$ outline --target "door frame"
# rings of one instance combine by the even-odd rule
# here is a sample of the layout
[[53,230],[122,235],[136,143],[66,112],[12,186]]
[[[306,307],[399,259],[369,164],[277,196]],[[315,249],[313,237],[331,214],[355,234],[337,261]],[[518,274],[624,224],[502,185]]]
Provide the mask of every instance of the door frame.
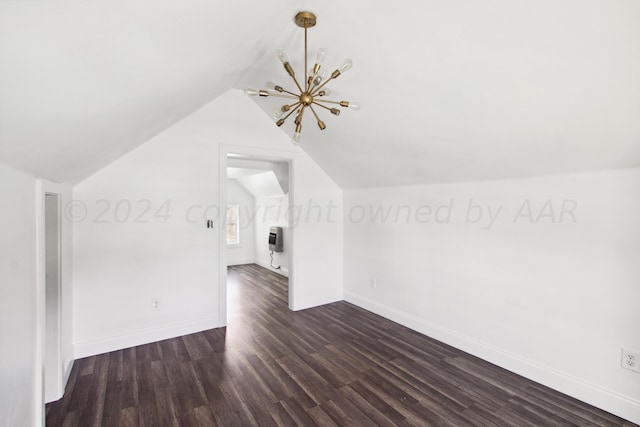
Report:
[[[218,305],[219,319],[219,327],[227,326],[227,250],[226,235],[223,231],[225,222],[223,212],[226,212],[227,200],[227,158],[228,154],[246,156],[246,158],[288,163],[289,185],[288,201],[290,213],[294,205],[295,189],[294,173],[296,152],[255,147],[230,145],[221,144],[219,151],[219,190],[218,205],[220,210],[219,221],[219,260],[219,301]],[[288,296],[288,306],[290,310],[294,310],[295,278],[294,236],[295,232],[291,215],[288,215],[289,241],[290,248],[289,253]]]
[[54,400],[61,398],[64,393],[64,377],[62,355],[62,316],[63,258],[64,254],[62,245],[63,235],[63,213],[64,187],[60,184],[44,179],[37,179],[36,184],[36,267],[37,272],[36,283],[36,373],[35,379],[37,417],[42,419],[44,426],[45,414],[44,408],[45,402],[45,389],[44,385],[45,377],[46,325],[46,254],[45,231],[45,199],[47,195],[54,195],[58,197],[58,308],[57,320],[58,326],[57,331],[57,360],[55,376],[56,386],[56,395]]

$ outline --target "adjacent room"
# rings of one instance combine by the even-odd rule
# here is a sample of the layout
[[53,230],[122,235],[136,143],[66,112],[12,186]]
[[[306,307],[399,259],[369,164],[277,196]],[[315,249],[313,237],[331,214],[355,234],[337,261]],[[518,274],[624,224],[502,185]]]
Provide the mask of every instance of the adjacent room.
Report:
[[640,18],[638,0],[412,0],[388,3],[295,0],[215,2],[197,0],[65,1],[49,2],[0,1],[0,274],[0,426],[407,426],[640,426]]

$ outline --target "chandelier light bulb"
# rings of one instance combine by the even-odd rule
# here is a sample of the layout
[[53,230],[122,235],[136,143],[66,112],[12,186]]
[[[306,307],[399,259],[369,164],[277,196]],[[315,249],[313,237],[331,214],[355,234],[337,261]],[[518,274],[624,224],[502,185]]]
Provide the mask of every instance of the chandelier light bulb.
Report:
[[295,132],[292,137],[291,142],[294,146],[298,146],[299,144],[301,133],[299,132]]
[[325,76],[325,72],[323,71],[319,73],[314,77],[313,84],[317,86],[318,85],[322,82]]
[[279,109],[275,111],[273,115],[274,119],[280,119],[282,117],[283,113],[284,112],[280,109]]
[[255,89],[251,88],[247,88],[243,91],[245,95],[250,96],[255,96],[259,95],[259,91]]
[[280,50],[277,55],[279,60],[284,64],[288,63],[289,61],[287,55],[283,52],[285,51]]
[[340,66],[339,70],[341,74],[346,72],[347,71],[352,68],[353,64],[352,60],[350,59],[346,59],[342,65]]
[[349,102],[349,108],[356,111],[360,110],[361,106],[360,103]]
[[276,84],[271,81],[267,81],[265,84],[266,89],[275,90]]
[[317,53],[316,62],[316,64],[322,64],[326,56],[326,52],[325,49],[319,49]]

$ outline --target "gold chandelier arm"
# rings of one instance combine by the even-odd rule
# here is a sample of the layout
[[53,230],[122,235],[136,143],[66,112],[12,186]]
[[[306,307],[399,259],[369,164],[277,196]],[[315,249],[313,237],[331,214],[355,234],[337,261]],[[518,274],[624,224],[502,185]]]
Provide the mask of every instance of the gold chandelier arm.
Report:
[[299,112],[294,121],[295,125],[296,123],[295,134],[299,135],[297,137],[298,139],[300,134],[302,126],[302,121],[306,105],[302,105],[302,107]]
[[299,95],[289,91],[283,89],[283,92],[291,95],[297,98],[299,97]]
[[302,107],[295,120],[296,125],[300,125],[302,121],[306,105],[302,105]]
[[293,109],[286,115],[282,118],[276,122],[277,126],[281,126],[292,114],[299,110],[301,103],[299,102],[295,104],[292,105],[297,105],[297,107]]
[[309,105],[309,107],[317,120],[320,121],[320,119],[318,115],[312,105]]
[[330,108],[315,101],[313,101],[313,104],[315,104],[330,111],[332,114],[336,115],[336,116],[340,114],[340,110],[335,108]]
[[319,103],[314,100],[313,103],[314,104],[326,109],[330,111],[331,111],[331,108],[328,107]]
[[314,98],[317,102],[320,102],[334,104],[340,105],[344,107],[348,106],[348,102],[347,105],[342,105],[347,101],[339,101],[341,102],[328,100],[321,99],[317,99],[317,100]]
[[318,102],[322,102],[339,105],[344,108],[351,108],[354,110],[359,110],[361,105],[347,101],[343,101],[337,102],[339,101],[324,100],[318,99]]
[[319,117],[312,105],[309,105],[309,107],[314,115],[317,121],[319,128],[322,130],[326,129],[326,125],[325,124]]
[[284,63],[284,67],[287,72],[291,77],[300,91],[300,94],[304,92],[302,88],[295,77],[295,72],[293,68],[288,61]]
[[298,102],[291,104],[282,106],[281,109],[281,111],[286,112],[290,110],[291,108],[296,106],[300,104],[301,103],[299,100]]
[[334,75],[332,74],[326,81],[319,86],[313,90],[312,96],[316,96],[319,91],[327,84],[334,79]]
[[291,77],[296,85],[300,91],[300,93],[304,93],[304,91],[297,80],[295,76],[296,75],[291,75]]
[[276,94],[265,91],[260,91],[260,96],[269,97],[275,97],[289,99],[299,99],[299,97],[295,95],[288,95]]
[[314,92],[316,86],[318,86],[314,83],[315,73],[314,76],[310,76],[309,82],[309,86],[307,89],[307,90],[309,93],[313,93],[313,90]]
[[305,24],[304,31],[304,53],[305,57],[304,66],[304,73],[305,77],[304,82],[307,83],[308,77],[307,72],[308,74],[307,61],[307,27]]

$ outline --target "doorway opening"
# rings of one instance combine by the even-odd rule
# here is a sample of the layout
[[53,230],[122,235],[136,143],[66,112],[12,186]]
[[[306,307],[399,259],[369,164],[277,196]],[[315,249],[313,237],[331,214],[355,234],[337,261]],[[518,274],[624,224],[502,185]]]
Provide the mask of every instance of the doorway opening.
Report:
[[[293,303],[292,259],[293,245],[293,231],[291,218],[292,194],[292,158],[280,157],[271,153],[239,152],[234,151],[221,153],[220,220],[220,281],[221,287],[220,302],[221,326],[227,325],[227,321],[235,318],[242,310],[233,310],[252,296],[251,292],[240,290],[238,276],[251,271],[253,278],[259,278],[264,286],[274,286],[285,309],[292,309]],[[256,287],[261,285],[254,280]]]
[[45,274],[44,293],[45,298],[44,305],[44,389],[45,403],[59,399],[62,379],[61,344],[61,253],[61,210],[59,194],[45,193],[44,198],[44,270]]

